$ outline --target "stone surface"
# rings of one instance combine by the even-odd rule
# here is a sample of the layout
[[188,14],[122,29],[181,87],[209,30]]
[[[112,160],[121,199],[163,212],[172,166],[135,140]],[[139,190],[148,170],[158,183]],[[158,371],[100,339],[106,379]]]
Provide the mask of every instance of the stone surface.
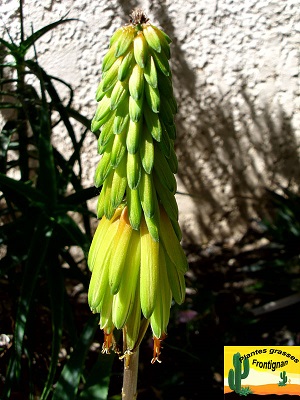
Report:
[[[242,2],[238,0],[161,0],[147,1],[139,2],[153,23],[163,28],[172,38],[172,65],[176,97],[179,104],[179,113],[177,117],[178,135],[176,146],[180,167],[178,176],[179,192],[180,221],[185,233],[185,239],[200,242],[221,239],[225,237],[238,238],[252,219],[262,214],[261,199],[264,187],[275,187],[277,183],[298,186],[300,176],[299,147],[300,94],[299,81],[300,16],[298,0],[254,0]],[[32,23],[35,30],[69,13],[68,17],[81,19],[60,26],[39,40],[36,47],[39,61],[47,72],[69,81],[75,90],[74,107],[89,117],[93,115],[95,108],[94,94],[100,78],[101,61],[108,47],[108,40],[115,29],[128,20],[128,15],[137,2],[120,0],[104,1],[54,0],[42,1],[32,0],[24,3],[25,32],[30,33]],[[7,39],[4,29],[4,23],[15,41],[19,39],[17,0],[2,0],[1,11],[2,18],[1,35]],[[94,137],[91,133],[85,141],[85,151],[83,155],[86,186],[93,183],[93,172],[98,159]],[[58,131],[54,139],[70,150],[70,143],[65,142]]]

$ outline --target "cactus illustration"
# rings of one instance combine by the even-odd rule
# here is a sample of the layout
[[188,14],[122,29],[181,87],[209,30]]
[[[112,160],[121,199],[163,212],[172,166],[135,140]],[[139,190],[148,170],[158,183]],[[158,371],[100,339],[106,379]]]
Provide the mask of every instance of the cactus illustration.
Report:
[[233,362],[234,370],[232,369],[229,370],[228,379],[229,386],[231,390],[233,390],[237,393],[239,394],[241,390],[241,379],[244,379],[248,377],[249,373],[249,361],[247,358],[243,360],[243,374],[241,371],[242,366],[242,362],[239,360],[241,357],[240,353],[235,353],[233,356]]
[[279,381],[278,386],[285,386],[287,382],[287,380],[286,371],[282,371],[284,372],[280,372],[280,377],[282,380],[283,381]]

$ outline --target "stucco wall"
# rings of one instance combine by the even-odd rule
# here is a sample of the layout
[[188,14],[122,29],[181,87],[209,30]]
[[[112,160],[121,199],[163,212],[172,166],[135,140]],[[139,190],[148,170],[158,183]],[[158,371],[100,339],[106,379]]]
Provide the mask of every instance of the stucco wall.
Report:
[[[40,39],[37,45],[39,61],[47,72],[60,77],[71,83],[75,90],[74,106],[87,116],[92,117],[95,107],[94,95],[100,76],[101,61],[108,47],[108,39],[116,28],[128,21],[128,15],[133,8],[140,6],[145,10],[152,23],[161,26],[172,38],[172,65],[176,97],[179,104],[179,113],[177,117],[178,137],[176,148],[180,164],[180,170],[178,176],[179,190],[192,196],[177,194],[181,213],[180,219],[186,238],[203,242],[210,239],[235,238],[245,229],[250,219],[260,214],[262,189],[280,182],[285,185],[298,185],[300,176],[300,165],[298,149],[300,138],[300,53],[300,8],[298,0],[200,0],[122,1],[48,0],[40,1],[24,1],[25,31],[31,33],[31,22],[35,30],[66,15],[82,20],[63,25]],[[4,35],[4,23],[14,39],[18,37],[18,0],[3,0],[0,7],[2,16],[0,31]],[[94,168],[98,160],[94,136],[90,133],[85,142],[86,150],[83,155],[87,187],[92,184]],[[70,144],[58,133],[56,138],[66,150],[70,148]]]

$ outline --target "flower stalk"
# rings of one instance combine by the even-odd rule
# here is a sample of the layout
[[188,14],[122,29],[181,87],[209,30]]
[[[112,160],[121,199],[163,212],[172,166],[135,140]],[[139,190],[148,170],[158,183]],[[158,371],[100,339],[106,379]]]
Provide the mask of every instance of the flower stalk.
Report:
[[[92,274],[88,296],[89,305],[94,313],[100,313],[100,327],[104,332],[103,353],[116,348],[113,337],[114,328],[123,330],[123,356],[125,365],[123,393],[127,393],[129,386],[127,380],[131,381],[137,372],[139,345],[150,323],[154,340],[154,352],[152,362],[160,361],[160,343],[166,337],[172,299],[180,304],[184,301],[185,293],[184,275],[187,269],[187,260],[180,244],[181,233],[178,221],[178,207],[175,199],[176,185],[175,175],[178,166],[174,146],[176,134],[174,119],[177,107],[173,93],[171,75],[169,64],[171,40],[165,33],[150,23],[142,11],[136,9],[131,16],[131,23],[118,29],[112,36],[109,49],[102,62],[102,78],[96,93],[98,105],[92,124],[92,131],[99,132],[98,151],[102,156],[95,173],[95,185],[101,189],[97,207],[97,215],[100,220],[89,253],[88,264]],[[134,398],[135,393],[133,389],[128,399]]]
[[130,358],[130,362],[126,367],[126,363],[124,367],[123,383],[122,394],[122,398],[123,400],[132,399],[136,399],[137,397],[137,381],[138,375],[139,353],[139,346],[136,351],[131,354]]

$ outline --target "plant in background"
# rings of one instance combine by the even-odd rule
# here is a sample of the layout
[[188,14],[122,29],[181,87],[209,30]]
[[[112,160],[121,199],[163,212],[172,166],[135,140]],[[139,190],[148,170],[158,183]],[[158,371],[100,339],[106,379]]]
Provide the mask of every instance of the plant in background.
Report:
[[243,359],[243,372],[241,372],[241,367],[242,363],[240,360],[241,356],[240,353],[235,353],[233,356],[233,362],[234,370],[230,368],[228,375],[228,382],[230,389],[234,391],[239,394],[243,388],[241,386],[241,380],[247,378],[249,374],[249,361],[247,358]]
[[281,373],[280,371],[280,375],[281,381],[279,381],[278,386],[286,386],[287,382],[287,378],[286,371],[282,371]]
[[247,387],[242,387],[239,393],[240,396],[246,396],[253,393],[253,392],[249,386]]
[[[267,257],[264,254],[259,261],[259,267],[256,274],[261,283],[261,291],[264,298],[263,302],[274,301],[273,293],[277,293],[277,299],[287,296],[290,296],[299,293],[300,287],[299,270],[300,240],[300,198],[298,193],[290,189],[279,186],[276,191],[266,189],[268,215],[262,220],[261,225],[263,229],[263,235],[269,242],[271,257]],[[268,294],[272,292],[272,297]]]
[[181,234],[178,222],[178,207],[175,199],[177,162],[174,146],[176,134],[174,118],[177,108],[173,93],[171,75],[169,64],[171,39],[162,31],[151,24],[140,9],[132,13],[131,23],[118,29],[112,36],[109,49],[102,62],[102,79],[95,95],[99,103],[92,124],[93,132],[101,130],[98,141],[98,151],[102,156],[95,174],[95,185],[102,188],[98,201],[97,215],[100,220],[89,253],[88,264],[92,274],[88,296],[90,307],[94,313],[100,313],[100,326],[105,336],[103,351],[108,353],[111,347],[117,351],[113,333],[115,328],[123,330],[123,356],[126,360],[124,373],[123,396],[129,399],[135,397],[136,383],[131,380],[137,373],[138,347],[150,322],[154,340],[154,352],[152,362],[160,361],[160,343],[166,336],[172,298],[179,304],[183,302],[185,294],[184,275],[187,269],[187,261],[180,244]]
[[[74,399],[82,377],[85,384],[80,396],[85,399],[91,387],[107,394],[108,387],[98,382],[99,361],[96,362],[98,383],[94,380],[94,368],[88,373],[83,372],[86,356],[97,327],[97,318],[93,316],[87,322],[82,332],[78,332],[74,321],[75,317],[66,288],[66,281],[80,283],[83,291],[88,289],[88,270],[83,267],[82,263],[90,245],[90,213],[85,202],[96,195],[95,188],[84,188],[81,182],[81,166],[80,151],[91,122],[72,108],[73,90],[67,83],[46,73],[39,63],[36,54],[33,60],[27,57],[28,50],[35,48],[38,39],[59,25],[73,21],[64,18],[33,33],[26,39],[23,29],[22,0],[20,4],[21,26],[20,43],[0,39],[3,52],[0,69],[1,73],[0,111],[10,111],[10,117],[1,130],[0,153],[0,212],[2,223],[0,227],[0,243],[5,250],[0,261],[1,286],[5,285],[5,300],[2,305],[1,332],[12,339],[13,345],[1,353],[1,361],[7,368],[5,384],[1,393],[1,399],[14,398],[21,390],[23,398],[58,399]],[[52,143],[52,131],[59,122],[64,135],[70,137],[74,151],[68,157],[61,148]],[[59,352],[65,340],[74,350],[66,363],[59,367]],[[63,102],[56,88],[57,81],[70,93]],[[81,136],[77,141],[74,130],[74,120],[80,124]],[[110,376],[109,359],[103,378]],[[77,257],[72,250],[75,246]]]
[[273,210],[273,216],[272,220],[265,219],[263,223],[267,230],[267,234],[272,238],[270,239],[284,246],[286,252],[292,255],[299,254],[300,230],[300,198],[298,194],[287,188],[278,188],[283,192],[280,194],[275,191],[267,190],[270,201],[270,209]]

